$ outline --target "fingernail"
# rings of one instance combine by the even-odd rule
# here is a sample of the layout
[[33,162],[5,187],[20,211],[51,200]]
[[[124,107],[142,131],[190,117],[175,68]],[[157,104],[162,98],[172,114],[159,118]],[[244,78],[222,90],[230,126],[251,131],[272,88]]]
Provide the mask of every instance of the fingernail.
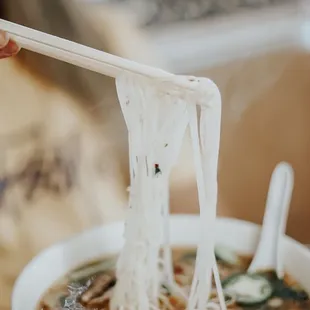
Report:
[[18,53],[20,49],[20,48],[16,43],[15,41],[10,40],[8,44],[7,45],[7,49],[6,49],[9,53],[14,54]]
[[14,41],[10,40],[9,42],[3,50],[3,52],[4,54],[13,55],[17,54],[19,52],[20,48]]
[[0,59],[1,59],[16,55],[19,52],[20,48],[14,41],[10,40],[9,42],[4,48],[0,49]]
[[4,47],[8,42],[9,41],[9,37],[8,37],[7,33],[1,30],[0,31],[0,47]]

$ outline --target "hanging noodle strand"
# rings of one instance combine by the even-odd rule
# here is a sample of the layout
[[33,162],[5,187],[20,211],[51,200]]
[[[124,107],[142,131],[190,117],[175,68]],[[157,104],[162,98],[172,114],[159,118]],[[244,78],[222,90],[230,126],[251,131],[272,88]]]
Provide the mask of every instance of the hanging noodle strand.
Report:
[[[165,284],[176,294],[188,301],[188,310],[196,310],[214,309],[215,304],[209,302],[212,283],[212,270],[215,280],[221,309],[226,310],[225,302],[214,255],[215,228],[217,197],[217,171],[220,133],[221,105],[220,95],[216,87],[210,80],[184,77],[174,77],[179,82],[190,84],[187,89],[181,89],[173,84],[173,80],[155,80],[129,73],[124,73],[116,79],[118,96],[129,134],[130,169],[131,181],[129,204],[124,233],[125,243],[118,260],[117,269],[117,281],[111,303],[111,310],[159,310],[159,299],[163,303],[168,303],[161,293],[161,284]],[[198,245],[194,277],[189,297],[178,287],[174,280],[169,235],[169,177],[172,169],[177,160],[187,126],[191,132],[200,208],[200,239]],[[198,124],[197,109],[196,105],[201,105],[200,128]]]
[[152,80],[130,74],[124,74],[116,80],[118,95],[129,133],[130,166],[131,172],[131,183],[129,203],[125,232],[125,244],[118,261],[117,270],[117,282],[111,304],[111,310],[119,309],[123,306],[127,309],[157,309],[160,286],[162,281],[173,281],[170,248],[166,244],[163,257],[163,271],[160,267],[160,249],[164,242],[164,235],[167,236],[168,228],[168,197],[169,176],[173,165],[177,159],[188,122],[187,106],[185,102],[179,101],[175,94],[159,90]]
[[[220,135],[221,113],[221,104],[220,94],[215,85],[209,79],[196,79],[198,89],[196,95],[192,100],[196,100],[197,104],[201,106],[200,117],[200,132],[198,133],[197,111],[195,105],[188,105],[190,119],[189,121],[193,146],[200,211],[200,237],[197,252],[195,271],[188,306],[189,310],[197,309],[202,310],[206,309],[212,286],[212,268],[215,277],[219,299],[222,310],[226,309],[225,301],[221,285],[214,255],[216,210],[217,206],[217,173]],[[199,104],[203,100],[207,101],[209,106],[205,105]],[[214,92],[206,93],[206,90],[210,90],[211,86]]]

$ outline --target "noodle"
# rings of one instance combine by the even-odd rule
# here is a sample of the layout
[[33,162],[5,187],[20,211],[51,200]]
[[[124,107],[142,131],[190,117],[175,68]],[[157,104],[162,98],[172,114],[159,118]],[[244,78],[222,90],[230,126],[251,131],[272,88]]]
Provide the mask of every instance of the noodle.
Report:
[[[197,309],[201,310],[205,309],[211,292],[211,281],[212,269],[216,263],[214,254],[216,210],[217,202],[217,172],[219,149],[221,114],[220,96],[219,92],[214,84],[212,85],[208,79],[197,80],[199,87],[196,101],[199,105],[199,101],[209,99],[208,103],[210,106],[201,105],[200,128],[200,136],[198,132],[197,116],[196,105],[188,105],[190,117],[190,126],[193,145],[195,166],[197,182],[200,211],[201,229],[200,240],[198,246],[194,278],[192,285],[188,307],[189,310]],[[216,282],[219,297],[222,309],[226,308],[220,281]],[[213,268],[216,280],[219,278],[218,272],[217,268]],[[213,85],[214,92],[206,95],[205,91],[210,89]],[[188,100],[189,103],[193,101]]]
[[164,262],[164,272],[162,273],[159,267],[160,259],[160,249],[164,239],[164,228],[167,224],[167,219],[169,175],[173,165],[177,159],[188,122],[187,105],[176,97],[164,91],[158,93],[158,89],[154,83],[144,78],[128,74],[124,74],[116,80],[117,89],[121,106],[128,129],[129,139],[131,182],[129,205],[125,230],[125,244],[118,261],[117,268],[117,282],[111,304],[111,309],[118,309],[123,306],[127,309],[150,309],[154,307],[158,308],[158,300],[160,285],[163,280],[170,280],[174,277],[167,272],[172,272],[170,257],[169,250],[165,249]]
[[[116,83],[119,100],[128,130],[130,170],[131,181],[129,203],[124,235],[125,243],[118,260],[116,276],[117,280],[110,306],[111,310],[124,309],[136,310],[159,309],[159,300],[163,300],[160,290],[163,283],[176,294],[188,301],[188,310],[214,308],[214,303],[208,303],[211,290],[212,267],[215,277],[221,308],[226,308],[217,268],[213,268],[215,263],[214,249],[217,194],[217,168],[219,145],[221,109],[219,92],[214,84],[209,80],[184,77],[174,77],[174,79],[181,79],[190,84],[192,90],[186,90],[176,87],[172,80],[154,80],[128,73],[124,73],[116,79]],[[189,299],[174,281],[169,240],[169,176],[179,154],[186,128],[189,124],[193,145],[201,218],[201,237],[198,245],[195,272]],[[202,105],[199,131],[196,105]],[[163,245],[163,252],[159,251]]]

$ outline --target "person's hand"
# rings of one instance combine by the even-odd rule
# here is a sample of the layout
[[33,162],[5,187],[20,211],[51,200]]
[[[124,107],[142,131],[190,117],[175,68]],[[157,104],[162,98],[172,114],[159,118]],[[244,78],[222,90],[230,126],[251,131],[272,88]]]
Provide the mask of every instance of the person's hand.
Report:
[[0,30],[0,59],[1,59],[13,56],[17,54],[19,52],[20,48],[13,40],[9,39],[8,35],[3,31]]

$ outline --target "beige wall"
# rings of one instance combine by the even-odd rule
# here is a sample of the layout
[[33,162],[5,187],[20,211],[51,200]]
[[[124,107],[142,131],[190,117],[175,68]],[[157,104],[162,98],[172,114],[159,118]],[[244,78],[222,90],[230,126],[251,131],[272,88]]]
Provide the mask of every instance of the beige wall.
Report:
[[[288,233],[294,237],[304,242],[310,243],[310,56],[297,52],[287,52],[244,62],[240,62],[211,70],[200,72],[195,74],[208,76],[215,80],[221,89],[223,96],[223,117],[219,174],[219,214],[245,219],[256,222],[261,223],[270,176],[277,162],[285,160],[292,164],[295,171],[295,186],[288,227]],[[172,193],[172,206],[176,207],[176,202],[183,207],[177,211],[192,211],[197,209],[196,202],[188,191],[176,198],[176,194]],[[191,187],[195,191],[194,181]]]

